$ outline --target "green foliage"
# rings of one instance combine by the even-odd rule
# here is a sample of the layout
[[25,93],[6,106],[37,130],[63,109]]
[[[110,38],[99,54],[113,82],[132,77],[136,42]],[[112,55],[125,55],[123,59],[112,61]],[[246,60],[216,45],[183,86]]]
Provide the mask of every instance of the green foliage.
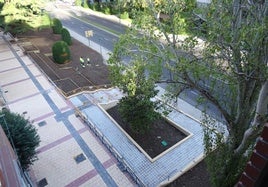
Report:
[[102,3],[101,6],[101,12],[103,12],[103,13],[108,15],[111,14],[110,5],[112,3]]
[[5,24],[4,27],[5,32],[9,32],[15,35],[18,34],[23,33],[31,29],[31,28],[28,24],[24,23],[23,23],[20,21],[18,21],[14,20],[13,22],[9,22],[9,24]]
[[7,110],[1,110],[0,115],[4,115],[4,116],[0,118],[0,124],[4,130],[4,131],[12,145],[17,154],[18,158],[23,169],[23,170],[27,170],[28,169],[30,165],[32,165],[35,160],[37,160],[37,154],[35,150],[39,145],[40,141],[40,138],[35,127],[31,124],[29,120],[26,119],[21,115],[13,113]]
[[69,46],[70,45],[72,44],[72,40],[69,32],[66,28],[62,28],[61,35],[62,41],[66,42]]
[[204,137],[205,153],[207,156],[205,159],[209,171],[211,184],[216,187],[226,187],[233,186],[238,180],[245,167],[245,163],[246,164],[252,152],[254,145],[251,145],[248,150],[247,154],[233,154],[233,151],[230,149],[230,145],[225,142],[223,134],[217,131],[216,122],[215,120],[208,116],[201,122],[204,124]]
[[156,103],[152,102],[146,95],[145,93],[136,93],[136,95],[123,97],[120,101],[119,106],[119,111],[122,117],[125,121],[131,125],[131,128],[134,132],[143,134],[150,130],[150,128],[153,122],[160,117],[160,114],[155,111]]
[[62,64],[66,63],[70,61],[70,50],[67,43],[63,41],[58,41],[53,44],[52,49],[53,59],[54,59],[56,63]]
[[39,27],[43,24],[42,21],[42,1],[37,1],[35,0],[29,1],[11,0],[13,1],[8,1],[3,4],[0,4],[0,14],[1,24],[5,29],[5,31],[15,34],[19,33],[24,32],[30,29],[34,29]]
[[119,83],[118,85],[127,95],[120,100],[119,105],[119,111],[122,116],[122,118],[130,124],[132,130],[138,133],[144,133],[150,130],[150,126],[160,115],[155,111],[158,105],[158,101],[152,101],[151,99],[156,96],[158,91],[154,90],[154,82],[146,78],[144,72],[144,67],[136,61],[135,66],[136,68],[129,70],[121,77],[124,83],[123,84]]
[[63,28],[62,25],[61,21],[59,19],[55,18],[53,20],[52,30],[53,28],[53,33],[56,34],[61,34],[62,28]]
[[100,11],[100,7],[99,3],[91,3],[89,6],[89,8],[95,11]]
[[[249,157],[245,157],[244,155],[235,155],[230,152],[230,149],[228,149],[227,144],[220,144],[222,145],[218,145],[218,147],[215,151],[208,154],[206,158],[205,158],[210,176],[210,181],[213,186],[218,187],[227,187],[232,186],[238,181],[240,176],[244,169]],[[214,159],[217,158],[216,160]]]
[[158,106],[158,102],[150,99],[156,96],[157,92],[154,88],[154,83],[153,76],[145,77],[145,70],[149,67],[145,67],[143,62],[138,58],[130,62],[133,66],[121,66],[120,64],[116,64],[113,62],[118,62],[117,60],[113,61],[110,58],[110,76],[113,84],[121,89],[126,95],[126,96],[121,99],[119,103],[119,110],[122,118],[130,124],[132,130],[138,133],[144,133],[150,129],[150,125],[159,117],[159,113],[156,112]]
[[114,2],[111,2],[109,5],[111,14],[114,15],[118,14],[119,11],[118,7],[119,8],[118,4]]
[[[268,50],[267,46],[268,42],[268,25],[266,12],[268,4],[253,1],[251,6],[247,1],[233,0],[235,1],[212,1],[206,12],[206,41],[196,38],[196,35],[184,36],[178,36],[179,33],[183,32],[189,28],[187,17],[191,12],[194,5],[189,9],[186,4],[190,1],[169,1],[169,3],[149,4],[144,10],[137,13],[131,27],[125,35],[121,35],[112,55],[109,60],[110,68],[110,74],[114,83],[123,83],[127,76],[131,80],[124,83],[131,87],[135,84],[133,73],[136,65],[133,61],[138,61],[143,64],[147,76],[156,82],[158,81],[170,83],[170,89],[176,98],[186,89],[196,89],[202,98],[199,102],[206,106],[207,103],[212,103],[221,114],[222,125],[216,127],[212,126],[213,130],[206,135],[206,151],[213,184],[217,186],[233,186],[239,176],[246,161],[259,132],[254,128],[250,138],[243,135],[251,125],[256,112],[257,100],[264,82],[268,80],[268,70],[267,66]],[[216,133],[223,125],[227,131],[224,138]],[[160,76],[163,70],[170,71],[169,77],[164,79]],[[160,12],[167,15],[166,20],[161,21],[158,16]],[[245,136],[245,143],[241,143]],[[262,126],[264,121],[257,125]],[[203,35],[198,32],[197,36]]]
[[120,18],[123,19],[128,19],[129,17],[128,11],[127,13],[126,11],[124,12],[121,14],[120,13]]
[[82,5],[82,0],[75,0],[75,5],[78,6],[82,6],[81,3]]
[[90,6],[90,2],[87,0],[85,0],[84,3],[83,3],[80,5],[84,8],[89,8]]
[[4,5],[4,0],[1,0],[0,3],[0,9],[1,11]]
[[76,0],[75,3],[76,6],[80,6],[84,8],[91,8],[91,7],[93,3],[90,3],[90,0]]

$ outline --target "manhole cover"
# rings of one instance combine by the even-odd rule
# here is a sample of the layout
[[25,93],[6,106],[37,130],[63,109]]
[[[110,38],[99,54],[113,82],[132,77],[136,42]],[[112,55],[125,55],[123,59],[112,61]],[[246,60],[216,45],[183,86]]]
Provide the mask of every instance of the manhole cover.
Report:
[[38,123],[38,126],[41,127],[47,124],[46,121],[42,121]]

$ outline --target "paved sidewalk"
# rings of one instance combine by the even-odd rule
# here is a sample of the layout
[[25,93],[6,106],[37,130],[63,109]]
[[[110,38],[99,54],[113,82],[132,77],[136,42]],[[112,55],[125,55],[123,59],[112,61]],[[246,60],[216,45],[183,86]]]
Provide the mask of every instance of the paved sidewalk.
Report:
[[[189,134],[185,139],[174,146],[167,152],[153,161],[150,158],[146,157],[126,135],[116,122],[111,119],[103,108],[110,104],[110,105],[118,100],[122,95],[120,91],[116,89],[111,89],[89,93],[84,93],[70,98],[70,100],[76,107],[80,108],[85,119],[100,138],[101,139],[105,139],[105,144],[111,151],[118,155],[117,158],[122,164],[124,169],[128,170],[139,185],[153,187],[169,182],[185,172],[185,171],[199,162],[203,157],[204,148],[203,145],[203,127],[194,119],[182,113],[177,110],[173,110],[168,117],[177,127],[183,130]],[[198,110],[182,101],[180,101],[182,107],[198,114]]]
[[85,123],[75,116],[74,106],[69,101],[64,99],[59,93],[55,87],[22,51],[16,44],[8,42],[11,38],[0,31],[0,78],[1,92],[6,102],[6,107],[12,111],[23,115],[31,120],[37,129],[41,139],[41,143],[37,150],[38,154],[38,159],[31,168],[34,183],[39,186],[54,186],[52,187],[71,186],[137,186],[127,173],[120,170],[118,161],[114,157],[91,131]]

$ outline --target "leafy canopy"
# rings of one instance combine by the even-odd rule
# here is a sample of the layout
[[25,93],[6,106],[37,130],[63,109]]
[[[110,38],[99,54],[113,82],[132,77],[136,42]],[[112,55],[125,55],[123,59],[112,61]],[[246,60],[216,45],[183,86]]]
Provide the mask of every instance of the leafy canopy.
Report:
[[45,1],[29,0],[22,0],[24,1],[18,0],[8,0],[2,1],[2,7],[0,6],[1,11],[0,16],[3,21],[2,26],[5,27],[5,30],[14,33],[24,32],[29,29],[39,27],[43,25],[49,26],[48,19],[48,15],[43,13],[44,9],[43,8],[44,3],[45,5]]
[[158,91],[154,90],[155,86],[151,80],[146,78],[143,64],[139,61],[133,61],[134,65],[129,67],[129,68],[125,66],[124,71],[117,77],[119,78],[115,85],[122,89],[126,96],[121,99],[119,103],[119,111],[123,119],[130,125],[132,130],[138,133],[142,133],[143,134],[150,130],[150,127],[155,120],[160,116],[155,110],[158,104],[158,101],[152,101],[151,98],[155,97]]
[[[204,113],[207,114],[206,105],[211,102],[221,114],[220,123],[215,120],[211,122],[209,115],[204,115],[204,125],[208,125],[209,129],[205,129],[205,136],[204,140],[212,182],[216,186],[233,186],[239,177],[251,150],[260,131],[267,120],[268,88],[267,74],[268,44],[268,32],[267,3],[242,0],[214,0],[208,7],[206,16],[206,35],[201,29],[197,36],[203,36],[203,41],[194,35],[184,36],[179,36],[178,31],[182,29],[192,29],[188,25],[178,23],[178,17],[193,10],[186,8],[189,1],[173,0],[160,5],[152,3],[147,4],[149,8],[142,12],[133,20],[131,29],[120,38],[109,61],[111,68],[111,74],[115,81],[119,79],[118,73],[126,67],[131,68],[133,59],[140,59],[144,63],[145,71],[152,81],[170,84],[169,90],[176,98],[186,90],[196,90],[204,107]],[[168,16],[166,21],[162,21],[159,15],[162,11]]]

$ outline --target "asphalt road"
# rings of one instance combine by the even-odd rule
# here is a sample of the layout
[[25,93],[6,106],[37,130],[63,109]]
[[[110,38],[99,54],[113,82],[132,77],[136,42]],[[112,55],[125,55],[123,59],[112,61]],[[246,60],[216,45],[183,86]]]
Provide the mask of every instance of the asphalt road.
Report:
[[48,9],[47,9],[51,16],[57,18],[61,20],[63,26],[67,28],[71,28],[72,30],[80,35],[85,36],[85,31],[93,31],[93,35],[88,39],[91,41],[95,42],[95,43],[104,47],[110,51],[113,51],[114,45],[118,40],[119,36],[124,33],[127,27],[123,25],[117,20],[106,19],[103,17],[92,14],[88,12],[83,11],[78,8],[62,2],[56,2],[58,3],[51,4]]

